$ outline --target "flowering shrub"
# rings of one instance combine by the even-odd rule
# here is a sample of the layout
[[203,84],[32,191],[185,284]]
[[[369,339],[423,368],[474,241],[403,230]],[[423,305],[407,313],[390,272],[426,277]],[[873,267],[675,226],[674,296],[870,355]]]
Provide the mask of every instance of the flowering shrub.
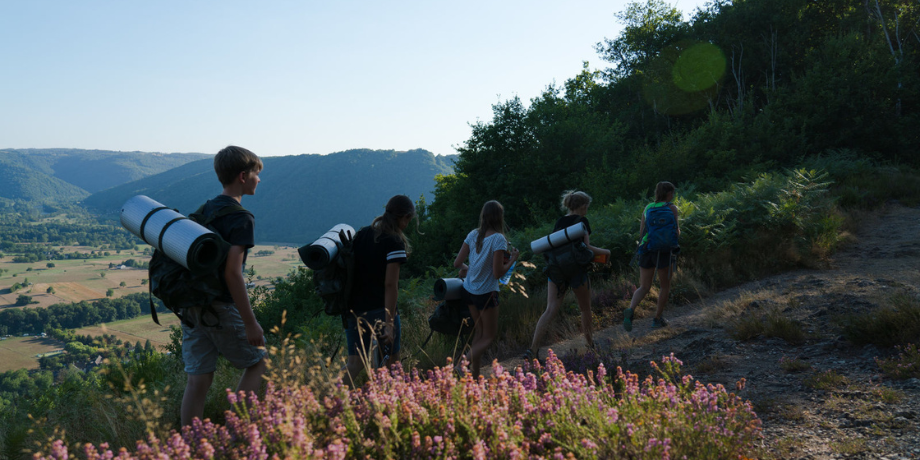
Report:
[[900,347],[895,347],[901,351],[897,357],[893,357],[889,359],[882,359],[876,358],[877,363],[881,369],[887,376],[897,379],[920,378],[920,348],[914,344],[907,344],[903,349]]
[[[662,376],[640,381],[637,375],[617,369],[610,380],[603,365],[585,375],[568,372],[551,352],[544,368],[537,363],[532,371],[507,372],[496,362],[491,378],[457,377],[449,367],[406,373],[399,368],[378,371],[365,387],[351,391],[341,384],[320,400],[308,387],[281,387],[270,383],[264,398],[227,392],[235,410],[228,412],[223,427],[204,419],[162,441],[151,435],[146,441],[138,441],[136,451],[112,453],[106,445],[84,445],[87,459],[219,458],[240,459],[295,458],[327,459],[370,458],[734,458],[751,456],[761,439],[760,421],[747,403],[718,385],[704,385],[679,374],[681,362],[672,356],[652,365]],[[61,440],[54,442],[50,453],[35,459],[68,459],[68,449]]]

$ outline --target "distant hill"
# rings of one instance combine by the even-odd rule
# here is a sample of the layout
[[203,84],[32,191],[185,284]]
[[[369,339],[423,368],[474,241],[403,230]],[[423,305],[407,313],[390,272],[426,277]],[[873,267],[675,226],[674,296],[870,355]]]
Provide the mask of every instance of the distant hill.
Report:
[[75,201],[86,197],[90,194],[81,188],[25,164],[15,158],[11,159],[0,153],[0,199],[18,200],[39,202],[56,201]]
[[0,174],[0,198],[41,201],[52,200],[79,200],[90,194],[118,185],[165,171],[189,162],[211,157],[211,155],[195,153],[160,153],[67,149],[0,149],[0,162],[6,171]]
[[[304,155],[262,158],[265,166],[256,195],[244,197],[243,205],[256,215],[256,241],[262,243],[285,243],[304,244],[316,238],[337,223],[347,223],[357,228],[369,224],[373,218],[381,213],[388,198],[396,194],[405,194],[416,201],[422,194],[431,203],[435,175],[452,173],[454,156],[437,156],[425,150],[398,151],[359,149],[323,155]],[[168,171],[93,194],[82,202],[89,209],[106,215],[117,216],[122,204],[131,197],[140,194],[146,195],[185,214],[192,212],[202,203],[220,193],[221,187],[214,173],[212,160],[202,160],[189,163]]]

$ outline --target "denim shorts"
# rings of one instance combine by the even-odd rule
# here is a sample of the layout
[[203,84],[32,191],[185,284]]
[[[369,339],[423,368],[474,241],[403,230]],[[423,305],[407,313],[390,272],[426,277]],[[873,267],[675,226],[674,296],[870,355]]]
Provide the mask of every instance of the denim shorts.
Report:
[[[349,356],[357,356],[366,355],[374,339],[372,328],[376,331],[378,337],[382,335],[386,319],[386,308],[381,308],[359,313],[350,312],[346,316],[346,326],[345,330],[347,347]],[[394,341],[390,344],[381,344],[381,350],[382,356],[397,356],[401,348],[401,321],[398,312],[394,320]],[[359,354],[359,346],[363,353]]]
[[462,288],[462,300],[468,305],[473,305],[477,310],[482,311],[486,310],[490,308],[498,307],[499,303],[499,295],[498,291],[489,292],[484,294],[473,294],[469,292],[464,288]]
[[[266,353],[265,349],[248,344],[245,327],[238,310],[234,304],[215,300],[212,304],[213,312],[203,307],[188,309],[182,323],[182,352],[186,373],[194,375],[207,374],[215,371],[218,355],[222,355],[235,367],[241,369],[249,368],[262,360]],[[185,322],[191,322],[195,327],[191,328]]]

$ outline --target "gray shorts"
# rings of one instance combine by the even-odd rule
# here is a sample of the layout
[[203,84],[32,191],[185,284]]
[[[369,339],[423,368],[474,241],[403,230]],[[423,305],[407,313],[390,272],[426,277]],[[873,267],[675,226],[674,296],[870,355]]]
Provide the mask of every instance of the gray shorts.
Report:
[[[214,313],[204,308],[192,308],[187,311],[185,319],[196,326],[191,328],[183,322],[182,327],[183,336],[182,351],[186,373],[194,375],[207,374],[215,371],[218,355],[223,355],[235,368],[244,369],[257,364],[266,354],[265,350],[249,344],[240,313],[234,304],[216,301],[212,305]],[[216,323],[215,327],[205,326]],[[213,317],[216,312],[217,318]]]

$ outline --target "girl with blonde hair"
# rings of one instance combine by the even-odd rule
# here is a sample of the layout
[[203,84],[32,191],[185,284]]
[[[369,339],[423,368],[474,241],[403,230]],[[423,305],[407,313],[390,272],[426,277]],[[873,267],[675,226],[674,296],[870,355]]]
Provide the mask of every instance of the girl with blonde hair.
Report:
[[[531,346],[525,351],[524,358],[528,360],[538,356],[542,340],[547,328],[560,309],[566,290],[570,287],[574,293],[581,312],[581,323],[587,346],[593,349],[595,345],[592,337],[593,323],[591,308],[590,287],[588,276],[587,266],[584,269],[567,279],[553,279],[550,275],[547,286],[547,307],[536,326]],[[611,255],[609,250],[592,246],[590,242],[591,227],[586,215],[592,200],[588,194],[582,191],[569,190],[563,193],[561,207],[567,214],[556,221],[553,231],[562,230],[578,223],[583,223],[587,231],[583,238],[584,245],[596,255]]]

